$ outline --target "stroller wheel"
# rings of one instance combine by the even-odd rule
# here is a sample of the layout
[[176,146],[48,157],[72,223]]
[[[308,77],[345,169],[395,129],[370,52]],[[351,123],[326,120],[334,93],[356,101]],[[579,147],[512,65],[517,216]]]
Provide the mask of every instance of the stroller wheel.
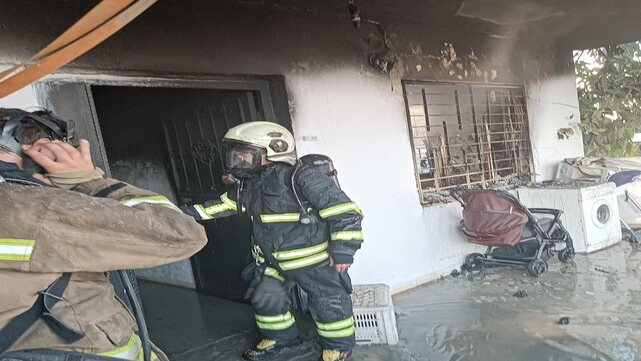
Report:
[[562,262],[569,262],[573,260],[575,256],[575,251],[573,247],[566,247],[565,249],[561,250],[558,254],[558,259]]
[[477,253],[472,253],[466,257],[465,263],[467,267],[471,270],[479,270],[483,267],[482,259],[485,258],[483,254]]
[[546,261],[540,259],[536,259],[529,263],[527,267],[527,270],[529,274],[535,277],[539,277],[545,273],[546,273],[548,269],[548,265]]

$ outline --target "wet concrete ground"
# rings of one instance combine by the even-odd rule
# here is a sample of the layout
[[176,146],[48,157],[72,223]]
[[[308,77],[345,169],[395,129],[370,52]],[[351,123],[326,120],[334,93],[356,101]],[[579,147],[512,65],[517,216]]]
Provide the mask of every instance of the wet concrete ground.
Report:
[[[540,278],[531,278],[523,268],[497,268],[478,273],[446,278],[394,297],[400,340],[397,346],[360,346],[355,349],[353,360],[447,361],[474,360],[571,361],[578,360],[641,360],[641,254],[639,245],[622,243],[588,256],[578,255],[573,263],[563,264],[556,259],[550,260],[550,270]],[[257,338],[250,306],[199,295],[192,291],[143,282],[141,286],[152,337],[175,361],[208,360],[241,360],[239,353]],[[312,323],[308,315],[297,315],[305,342],[302,347],[282,354],[275,360],[317,360],[319,352]],[[159,292],[164,299],[175,297],[173,304],[148,302],[149,296]],[[570,323],[564,326],[558,322],[563,317],[570,317]],[[527,290],[527,297],[519,298],[512,295]]]
[[[394,354],[393,360],[555,360],[614,360],[629,361],[641,359],[641,333],[639,329],[641,317],[641,286],[639,275],[641,268],[641,255],[639,246],[622,243],[588,256],[578,255],[573,263],[564,264],[552,259],[548,273],[539,278],[531,278],[523,268],[495,269],[469,277],[450,278],[395,297],[395,304],[408,314],[397,319],[402,342]],[[526,290],[528,295],[525,299],[512,296],[519,290]],[[565,325],[558,324],[561,317],[570,317],[570,323]]]

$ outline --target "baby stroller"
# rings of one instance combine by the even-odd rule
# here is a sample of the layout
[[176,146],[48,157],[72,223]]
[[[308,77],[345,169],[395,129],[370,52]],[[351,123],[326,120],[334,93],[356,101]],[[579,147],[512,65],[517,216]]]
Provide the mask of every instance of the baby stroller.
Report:
[[[462,231],[470,243],[487,246],[486,254],[474,253],[466,257],[466,266],[473,270],[477,270],[488,264],[495,265],[525,265],[530,275],[538,277],[545,273],[548,269],[547,260],[556,254],[561,262],[569,262],[574,258],[575,252],[571,237],[559,219],[563,212],[561,210],[544,208],[528,208],[521,204],[517,198],[503,190],[456,188],[449,193],[463,206],[463,219],[460,226]],[[533,214],[543,214],[543,218],[537,218]]]

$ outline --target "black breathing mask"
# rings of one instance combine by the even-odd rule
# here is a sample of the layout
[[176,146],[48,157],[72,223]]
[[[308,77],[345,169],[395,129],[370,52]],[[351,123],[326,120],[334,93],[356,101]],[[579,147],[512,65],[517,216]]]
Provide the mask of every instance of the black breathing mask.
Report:
[[258,173],[266,167],[262,163],[262,156],[266,153],[266,149],[246,144],[234,142],[227,142],[225,145],[225,160],[226,172],[238,178],[250,178]]
[[25,160],[25,171],[30,172],[40,172],[41,170],[29,157],[25,157],[21,144],[13,137],[23,119],[30,119],[47,128],[51,137],[55,140],[64,141],[75,147],[78,147],[78,141],[75,135],[75,123],[72,121],[65,121],[58,118],[54,118],[45,112],[40,112],[40,114],[28,112],[20,109],[2,109],[1,115],[7,120],[0,135],[0,150],[9,151],[16,154]]

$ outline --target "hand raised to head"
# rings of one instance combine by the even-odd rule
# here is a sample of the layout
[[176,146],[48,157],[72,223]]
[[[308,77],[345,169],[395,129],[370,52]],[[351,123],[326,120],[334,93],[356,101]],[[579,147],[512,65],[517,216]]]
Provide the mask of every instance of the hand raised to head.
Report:
[[46,173],[55,174],[94,170],[94,166],[91,157],[89,141],[81,139],[78,149],[64,142],[58,141],[52,141],[41,139],[25,149],[24,153],[45,170]]

